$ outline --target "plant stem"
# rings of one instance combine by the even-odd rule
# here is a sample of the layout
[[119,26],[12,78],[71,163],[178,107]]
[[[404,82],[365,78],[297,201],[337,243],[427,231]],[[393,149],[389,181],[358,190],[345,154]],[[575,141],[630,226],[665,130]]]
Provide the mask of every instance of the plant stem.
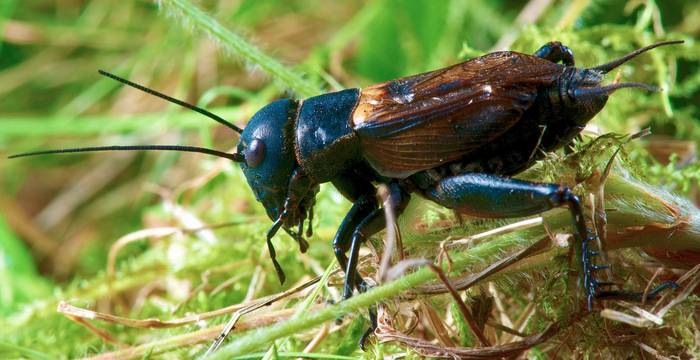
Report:
[[[257,330],[238,338],[215,354],[214,358],[228,358],[257,350],[277,339],[305,331],[349,313],[363,309],[427,282],[434,278],[433,272],[428,268],[421,268],[394,281],[382,285],[337,304],[320,310],[307,316],[290,320],[270,327]],[[643,211],[636,212],[634,207],[618,211],[625,219],[613,217],[611,224],[624,223],[628,226],[648,223],[652,209],[665,209],[662,204],[678,206],[679,214],[693,218],[698,215],[692,205],[682,206],[674,203],[674,198],[661,196],[657,198],[649,193],[642,184],[615,174],[608,178],[606,194],[614,198],[622,196],[631,196],[637,199],[641,198],[641,194],[647,194],[645,200],[650,207]],[[468,250],[460,252],[453,257],[453,273],[463,273],[470,267],[482,261],[487,263],[505,249],[511,249],[526,242],[531,243],[540,238],[529,235],[524,242],[522,237],[501,236],[481,243]],[[671,227],[664,231],[664,227],[655,234],[649,234],[644,238],[656,244],[661,243],[657,237],[669,238],[669,232],[674,235],[675,245],[694,250],[698,245],[698,237],[694,230],[698,224],[690,220],[686,228],[678,229]],[[570,214],[564,209],[548,213],[546,221],[551,230],[570,227]],[[554,247],[545,258],[534,259],[528,266],[546,266],[551,260],[553,254],[562,250]],[[636,243],[621,240],[614,244],[614,248],[649,245],[648,242]]]
[[308,97],[321,93],[321,89],[310,81],[304,79],[301,75],[286,67],[279,62],[245,40],[241,37],[225,27],[215,19],[204,12],[187,0],[166,0],[161,2],[162,6],[171,9],[180,18],[189,22],[223,45],[227,49],[242,57],[248,61],[259,66],[279,81],[302,97]]
[[[367,308],[374,304],[434,279],[435,275],[427,266],[396,280],[374,288],[356,296],[303,317],[297,318],[265,328],[259,329],[234,340],[229,344],[213,354],[212,359],[227,359],[233,356],[243,355],[256,350],[268,344],[277,339],[295,334],[315,327],[349,313]],[[503,249],[521,242],[510,237],[503,237],[478,245],[468,250],[468,254],[462,253],[454,259],[454,269],[462,270],[481,261],[498,255],[499,249]]]
[[576,20],[591,3],[591,0],[573,0],[567,8],[564,14],[558,23],[556,28],[560,30],[564,30],[568,29],[573,25]]

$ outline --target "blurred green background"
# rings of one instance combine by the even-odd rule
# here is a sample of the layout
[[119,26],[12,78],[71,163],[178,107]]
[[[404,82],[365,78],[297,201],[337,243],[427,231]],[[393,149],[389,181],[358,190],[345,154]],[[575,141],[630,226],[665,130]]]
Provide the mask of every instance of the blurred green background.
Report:
[[[204,156],[163,153],[105,153],[6,160],[11,153],[47,148],[158,143],[207,146],[226,151],[238,142],[231,132],[202,117],[97,75],[97,69],[104,69],[163,92],[199,104],[242,125],[256,109],[275,98],[370,85],[377,82],[430,70],[504,47],[532,54],[544,42],[557,39],[574,49],[579,66],[592,66],[659,39],[685,39],[688,44],[642,56],[620,72],[623,79],[650,82],[668,90],[662,94],[619,93],[593,123],[604,132],[630,133],[650,126],[656,135],[680,140],[678,154],[671,158],[673,165],[692,163],[694,150],[700,140],[700,48],[696,42],[700,31],[700,3],[694,0],[522,1],[516,0],[422,1],[209,0],[196,2],[197,6],[274,59],[301,76],[307,89],[296,89],[235,49],[206,34],[197,23],[167,1],[1,0],[0,7],[0,316],[8,332],[0,332],[0,357],[74,357],[103,352],[117,347],[54,312],[57,300],[72,299],[85,306],[133,317],[169,316],[214,309],[242,301],[249,290],[248,284],[262,265],[266,279],[257,294],[271,293],[280,289],[266,261],[262,237],[268,224],[236,167]],[[348,204],[327,187],[319,199],[317,234],[309,254],[299,259],[294,243],[285,237],[278,251],[293,280],[326,268],[332,253],[328,242]],[[219,231],[176,236],[164,242],[153,239],[135,242],[120,250],[115,289],[104,288],[108,251],[119,237],[146,227],[215,224],[234,221],[244,224]],[[182,295],[202,284],[202,273],[217,268],[238,268],[240,277],[228,290],[189,299]],[[697,200],[697,178],[669,179],[666,173],[640,170],[647,178]],[[136,331],[117,326],[111,328],[123,343],[145,343],[189,329]],[[669,163],[668,154],[656,149],[644,160],[651,170]],[[213,272],[208,282],[214,286],[231,279],[231,272]],[[174,357],[197,355],[203,348],[183,348],[169,354]],[[327,345],[328,353],[350,355],[355,349],[340,351]]]

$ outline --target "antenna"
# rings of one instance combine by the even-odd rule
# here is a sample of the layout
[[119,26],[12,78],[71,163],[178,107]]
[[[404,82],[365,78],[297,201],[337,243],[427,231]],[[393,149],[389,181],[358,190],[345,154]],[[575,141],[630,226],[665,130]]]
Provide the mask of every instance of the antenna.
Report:
[[115,146],[93,147],[72,148],[37,151],[22,153],[9,156],[10,159],[22,157],[51,154],[87,152],[106,151],[132,151],[155,150],[170,151],[191,152],[202,153],[229,159],[235,162],[244,162],[245,160],[244,156],[239,153],[228,153],[206,148],[189,146],[171,145],[134,145],[132,146]]
[[206,116],[219,123],[231,129],[240,134],[241,134],[243,130],[235,125],[227,121],[219,116],[204,109],[180,100],[174,98],[146,87],[100,69],[98,72],[102,75],[117,81],[121,83],[158,97]]

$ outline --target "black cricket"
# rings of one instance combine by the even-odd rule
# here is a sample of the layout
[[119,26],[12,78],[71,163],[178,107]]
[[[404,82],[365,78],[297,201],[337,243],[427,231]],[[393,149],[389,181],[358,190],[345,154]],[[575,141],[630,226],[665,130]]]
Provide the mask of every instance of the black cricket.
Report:
[[[558,184],[535,183],[508,178],[530,167],[545,152],[554,151],[570,143],[605,105],[609,95],[621,88],[638,88],[655,92],[654,86],[637,83],[600,84],[605,74],[642,53],[659,46],[683,43],[679,41],[665,41],[646,46],[608,63],[590,68],[576,68],[572,50],[558,42],[550,42],[531,55],[511,51],[495,52],[438,70],[386,82],[363,89],[349,89],[300,100],[290,99],[277,100],[259,110],[243,130],[207,111],[105,72],[101,74],[201,113],[240,133],[237,151],[233,154],[197,147],[164,145],[118,146],[50,150],[19,154],[11,157],[58,153],[123,150],[165,150],[198,152],[227,158],[239,163],[251,188],[274,223],[267,234],[267,245],[280,281],[284,282],[285,276],[275,256],[272,238],[281,227],[298,242],[303,253],[308,247],[305,237],[310,237],[315,196],[321,183],[330,182],[353,204],[340,226],[333,240],[335,256],[345,271],[343,298],[351,297],[354,289],[364,290],[365,284],[356,271],[359,250],[364,240],[385,228],[385,217],[376,196],[376,184],[386,184],[390,190],[391,205],[398,217],[414,193],[459,212],[480,217],[501,218],[529,216],[565,205],[572,214],[575,239],[581,255],[582,283],[590,311],[594,297],[640,299],[642,294],[601,289],[605,284],[596,280],[593,274],[606,266],[593,264],[591,258],[598,254],[588,247],[595,236],[587,227],[579,199],[569,189]],[[659,291],[674,284],[665,282],[647,295],[651,298]],[[309,224],[305,235],[304,224],[308,218]]]

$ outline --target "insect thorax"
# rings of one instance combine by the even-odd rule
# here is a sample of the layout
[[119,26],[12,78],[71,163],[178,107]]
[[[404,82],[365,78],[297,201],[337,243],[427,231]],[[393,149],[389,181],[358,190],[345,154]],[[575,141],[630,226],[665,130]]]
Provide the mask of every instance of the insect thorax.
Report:
[[317,183],[321,183],[329,181],[347,169],[359,156],[357,136],[353,131],[350,124],[350,117],[359,97],[359,89],[348,89],[338,92],[325,94],[307,99],[302,102],[297,119],[295,139],[295,150],[297,161],[305,172],[309,176]]

